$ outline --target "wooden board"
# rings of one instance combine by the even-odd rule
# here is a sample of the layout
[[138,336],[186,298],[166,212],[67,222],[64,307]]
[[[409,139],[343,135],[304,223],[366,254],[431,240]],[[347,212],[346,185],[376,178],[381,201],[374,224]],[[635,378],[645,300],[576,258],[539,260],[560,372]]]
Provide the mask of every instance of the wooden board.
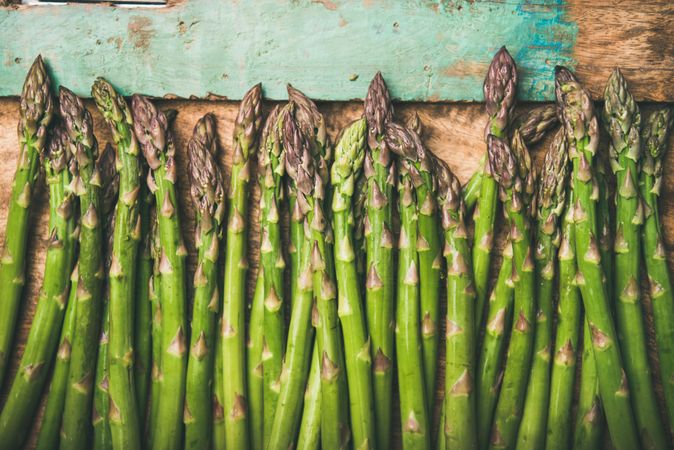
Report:
[[[482,104],[424,104],[407,103],[398,105],[396,111],[398,119],[404,119],[417,110],[425,126],[427,143],[430,149],[447,162],[461,180],[465,182],[477,167],[485,149],[483,141],[483,129],[485,118]],[[179,177],[180,203],[183,219],[183,231],[190,254],[189,260],[190,280],[194,269],[193,216],[191,202],[188,196],[188,181],[185,175],[186,157],[185,153],[186,143],[198,118],[208,112],[214,112],[218,120],[219,141],[223,149],[221,162],[228,172],[231,162],[231,135],[238,104],[234,102],[218,101],[165,101],[159,101],[161,108],[173,108],[179,111],[175,124],[178,151],[177,160]],[[25,305],[21,314],[16,351],[8,379],[13,376],[29,329],[42,276],[47,237],[47,195],[43,190],[36,205],[32,241],[28,267]],[[7,209],[17,150],[16,124],[18,113],[18,101],[11,99],[0,99],[0,196],[0,243],[4,240]],[[339,130],[362,113],[362,104],[358,102],[334,103],[320,103],[319,107],[326,117],[330,135],[334,138]],[[665,170],[662,208],[666,237],[665,243],[670,262],[674,262],[674,171]],[[253,222],[250,235],[251,271],[250,282],[257,267],[257,220],[255,209],[251,214]],[[95,131],[102,147],[110,138],[110,134],[98,111],[89,103],[95,122]],[[671,168],[674,163],[674,138],[670,143],[666,166]],[[532,150],[539,163],[549,139]],[[522,105],[518,110],[525,110],[533,105]],[[653,340],[651,335],[651,354],[653,357]],[[441,353],[441,372],[444,359]],[[6,391],[0,397],[1,405]]]
[[285,83],[292,82],[316,99],[339,101],[363,97],[372,75],[379,69],[385,74],[394,97],[406,101],[453,101],[480,100],[483,75],[492,55],[502,44],[509,47],[521,68],[520,98],[536,101],[553,99],[553,67],[559,63],[575,67],[597,97],[612,66],[624,67],[637,98],[655,101],[674,101],[674,3],[667,0],[593,0],[508,0],[504,1],[436,0],[171,0],[166,8],[122,8],[106,5],[14,6],[0,9],[0,39],[3,43],[0,96],[18,95],[26,69],[38,53],[43,53],[57,79],[81,95],[88,95],[93,78],[103,74],[126,94],[141,92],[149,95],[205,98],[214,95],[238,100],[253,83],[262,82],[268,98],[285,99]]

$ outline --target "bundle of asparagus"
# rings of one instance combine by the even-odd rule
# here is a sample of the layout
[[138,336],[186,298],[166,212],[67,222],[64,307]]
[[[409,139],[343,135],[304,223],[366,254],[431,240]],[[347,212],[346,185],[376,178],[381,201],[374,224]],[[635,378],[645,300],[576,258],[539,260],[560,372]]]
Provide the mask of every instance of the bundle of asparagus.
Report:
[[[24,277],[29,209],[42,164],[50,195],[49,239],[42,290],[23,355],[0,415],[0,449],[19,448],[29,435],[45,385],[45,412],[37,433],[37,448],[235,448],[252,449],[389,448],[398,428],[405,449],[596,448],[602,443],[604,421],[612,444],[617,449],[667,448],[674,423],[673,357],[674,303],[658,203],[663,177],[663,159],[673,115],[669,108],[656,109],[644,120],[620,70],[610,74],[600,120],[609,135],[607,152],[599,151],[599,121],[587,91],[567,68],[555,69],[557,105],[541,105],[515,117],[517,68],[504,46],[496,53],[484,82],[487,154],[479,170],[463,188],[448,166],[426,146],[420,116],[413,114],[405,127],[396,122],[384,79],[378,72],[369,86],[362,114],[342,129],[331,146],[325,119],[312,99],[288,85],[288,104],[274,106],[262,127],[262,86],[256,85],[244,96],[235,122],[229,191],[219,161],[215,116],[209,113],[197,121],[187,147],[189,189],[196,214],[194,274],[189,273],[177,182],[180,161],[171,125],[175,114],[136,94],[130,104],[100,77],[91,90],[97,107],[111,129],[114,146],[99,153],[91,115],[77,96],[61,86],[57,122],[50,127],[53,110],[49,80],[39,57],[30,69],[22,95],[19,154],[0,272],[9,289],[0,313],[0,384],[8,364]],[[252,298],[246,297],[250,195],[253,175],[259,187],[260,261]],[[649,287],[659,365],[652,368],[640,281]],[[436,383],[442,372],[440,321],[445,323],[444,392],[440,417],[436,417]],[[528,151],[556,127],[539,170]],[[666,416],[660,416],[652,371],[662,379]],[[508,233],[499,258],[492,258],[499,227]],[[609,199],[615,183],[615,222]],[[397,398],[392,391],[394,369],[398,380]],[[400,411],[400,424],[392,421],[395,408]],[[474,234],[467,216],[473,208]],[[496,220],[501,204],[504,220]]]

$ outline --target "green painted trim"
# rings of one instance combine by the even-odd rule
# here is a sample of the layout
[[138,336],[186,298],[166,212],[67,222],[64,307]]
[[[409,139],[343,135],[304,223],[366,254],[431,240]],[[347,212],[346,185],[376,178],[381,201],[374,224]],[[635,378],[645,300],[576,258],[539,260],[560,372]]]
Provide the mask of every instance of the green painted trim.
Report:
[[210,92],[238,100],[251,85],[262,81],[267,98],[286,99],[285,84],[289,82],[319,100],[346,100],[363,97],[373,73],[381,69],[395,98],[407,101],[466,101],[482,99],[482,81],[491,56],[504,43],[519,63],[522,75],[520,98],[537,101],[553,99],[553,69],[556,64],[576,65],[572,55],[578,26],[566,20],[564,0],[538,0],[534,6],[529,0],[481,1],[445,0],[187,0],[166,8],[119,8],[103,5],[34,6],[0,10],[0,39],[3,43],[0,96],[18,95],[28,66],[39,52],[45,57],[58,83],[66,84],[78,94],[86,96],[95,77],[102,74],[126,94],[138,92],[156,96],[207,97]]

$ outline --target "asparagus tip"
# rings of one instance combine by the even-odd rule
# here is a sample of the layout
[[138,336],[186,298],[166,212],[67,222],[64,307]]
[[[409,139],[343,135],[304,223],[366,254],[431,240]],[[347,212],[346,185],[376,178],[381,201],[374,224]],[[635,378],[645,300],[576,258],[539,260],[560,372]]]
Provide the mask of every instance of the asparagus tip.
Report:
[[162,112],[158,110],[154,104],[146,97],[135,93],[132,97],[132,108],[134,131],[146,160],[151,169],[155,170],[161,166],[160,153],[163,152],[166,144],[166,133],[168,126],[166,118]]
[[393,119],[393,108],[391,102],[390,95],[384,79],[381,72],[377,72],[371,82],[365,100],[365,115],[370,133],[375,136],[382,136],[385,124]]
[[419,115],[418,111],[414,111],[407,121],[407,128],[411,131],[416,134],[420,137],[422,137],[424,131],[423,124]]
[[[20,132],[36,135],[39,139],[44,140],[47,134],[47,129],[52,120],[54,109],[54,104],[51,92],[51,82],[41,55],[38,55],[31,66],[28,72],[23,85],[20,101],[20,109],[21,117],[19,123],[19,128]],[[36,148],[42,150],[44,145],[37,145]]]
[[221,223],[224,213],[224,205],[225,191],[221,172],[216,160],[217,152],[216,129],[215,117],[211,112],[199,119],[194,129],[192,137],[188,144],[189,171],[191,182],[191,193],[194,204],[203,220],[213,219],[217,222]]
[[414,138],[411,132],[404,127],[394,122],[390,122],[386,124],[384,131],[384,140],[387,147],[394,153],[407,159],[416,160],[418,156]]
[[553,141],[546,152],[538,187],[539,217],[541,217],[541,211],[551,209],[556,212],[561,213],[564,203],[568,170],[568,151],[564,132],[560,128],[554,136]]
[[494,56],[489,66],[487,74],[483,86],[483,90],[485,101],[485,107],[486,111],[490,117],[486,132],[488,134],[500,134],[506,129],[515,106],[518,77],[517,68],[515,62],[504,45]]
[[512,186],[516,175],[517,163],[510,147],[505,140],[491,134],[487,137],[488,153],[488,160],[491,172],[498,183],[504,188],[508,188]]
[[304,194],[309,194],[312,188],[315,171],[312,154],[310,148],[307,138],[297,125],[296,121],[288,111],[283,120],[283,143],[286,154],[285,162],[286,172],[293,181],[298,191]]

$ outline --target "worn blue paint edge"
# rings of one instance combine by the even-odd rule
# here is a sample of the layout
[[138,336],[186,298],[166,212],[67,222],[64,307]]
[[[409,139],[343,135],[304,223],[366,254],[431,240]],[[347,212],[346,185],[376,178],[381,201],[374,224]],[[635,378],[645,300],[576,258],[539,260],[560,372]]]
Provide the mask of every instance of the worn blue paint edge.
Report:
[[318,100],[340,101],[363,98],[372,75],[379,69],[384,74],[394,98],[403,101],[482,101],[482,81],[491,57],[501,45],[506,45],[517,61],[521,72],[520,99],[530,101],[544,101],[553,99],[553,68],[557,63],[575,67],[574,50],[578,28],[567,16],[564,0],[449,1],[445,0],[323,0],[317,3],[309,0],[190,0],[168,8],[129,9],[97,5],[35,6],[0,10],[0,39],[3,43],[0,73],[0,96],[17,95],[32,59],[40,52],[45,58],[57,83],[66,85],[81,95],[89,95],[90,85],[97,75],[105,76],[125,94],[140,92],[149,95],[205,98],[212,94],[238,100],[253,83],[262,82],[266,98],[285,99],[285,85],[290,82]]

